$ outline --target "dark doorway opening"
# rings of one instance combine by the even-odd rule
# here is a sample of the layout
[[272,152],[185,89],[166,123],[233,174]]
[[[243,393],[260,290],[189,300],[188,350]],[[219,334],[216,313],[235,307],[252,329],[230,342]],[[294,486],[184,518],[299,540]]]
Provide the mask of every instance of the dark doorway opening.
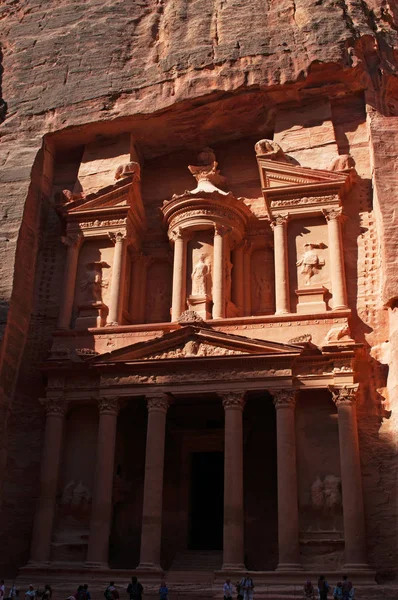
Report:
[[224,485],[224,452],[199,452],[191,454],[191,504],[189,549],[194,550],[222,550],[223,542],[223,507]]

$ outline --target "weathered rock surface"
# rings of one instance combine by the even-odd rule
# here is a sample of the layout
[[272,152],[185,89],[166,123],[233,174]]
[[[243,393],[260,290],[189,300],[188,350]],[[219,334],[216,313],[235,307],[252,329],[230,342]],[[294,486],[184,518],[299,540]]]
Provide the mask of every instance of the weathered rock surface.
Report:
[[[145,0],[130,3],[122,0],[81,1],[5,0],[0,7],[0,183],[1,194],[0,237],[0,325],[2,336],[0,372],[0,486],[6,485],[0,528],[8,543],[0,549],[0,564],[11,569],[26,562],[37,485],[43,418],[36,399],[43,393],[43,381],[35,362],[45,359],[58,311],[57,287],[61,285],[63,257],[59,242],[61,227],[51,206],[53,192],[75,184],[85,145],[104,137],[131,131],[147,160],[170,151],[195,150],[209,143],[248,136],[272,137],[304,165],[326,167],[337,154],[351,153],[362,181],[353,213],[363,215],[352,229],[352,253],[347,259],[348,278],[358,278],[358,294],[351,303],[358,308],[357,335],[375,349],[376,375],[369,384],[374,393],[383,388],[385,413],[378,408],[361,416],[365,496],[371,560],[378,570],[392,571],[396,568],[397,470],[396,442],[398,399],[396,356],[398,352],[396,211],[398,207],[398,116],[397,49],[398,7],[394,0]],[[363,260],[360,274],[355,272],[356,239]],[[364,359],[363,374],[365,380],[369,359]],[[390,325],[386,321],[385,306],[390,311]],[[297,108],[283,110],[289,102]],[[383,365],[389,366],[388,382]]]

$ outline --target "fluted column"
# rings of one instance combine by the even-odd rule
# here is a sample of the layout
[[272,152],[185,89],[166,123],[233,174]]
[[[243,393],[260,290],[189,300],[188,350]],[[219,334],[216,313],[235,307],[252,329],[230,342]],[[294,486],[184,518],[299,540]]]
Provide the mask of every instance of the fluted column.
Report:
[[117,423],[119,408],[118,398],[104,398],[99,400],[99,421],[97,441],[96,463],[95,467],[92,505],[87,560],[87,565],[107,568],[108,563],[109,540],[112,518],[112,498],[114,471],[114,463]]
[[244,251],[245,243],[241,242],[234,250],[234,257],[233,280],[233,300],[237,308],[240,316],[244,314],[244,290],[245,286],[244,279]]
[[123,281],[123,276],[124,248],[126,236],[126,232],[117,232],[115,233],[110,233],[109,236],[111,240],[115,245],[112,269],[112,274],[110,294],[109,312],[107,321],[107,325],[118,325],[120,321],[122,291]]
[[342,482],[343,511],[345,546],[345,569],[359,569],[368,567],[366,559],[366,547],[362,485],[356,410],[356,396],[358,388],[358,384],[330,388],[333,400],[337,407],[338,415],[341,478]]
[[290,301],[288,263],[288,253],[287,226],[288,216],[278,215],[271,224],[274,234],[274,253],[275,275],[275,300],[276,310],[275,314],[285,314],[290,312]]
[[62,446],[64,423],[67,405],[63,399],[62,398],[41,400],[46,408],[46,421],[44,439],[44,444],[41,463],[40,488],[40,494],[36,510],[34,522],[31,549],[30,563],[47,563],[50,559],[54,517]]
[[273,392],[276,411],[277,443],[277,468],[278,490],[278,531],[279,557],[278,570],[295,570],[300,569],[298,498],[296,455],[295,417],[296,391],[292,389],[284,389]]
[[184,235],[182,228],[178,228],[174,231],[169,232],[169,237],[174,243],[173,283],[172,296],[171,321],[176,321],[185,309],[186,295],[186,246],[187,242]]
[[79,253],[83,240],[82,234],[74,234],[62,237],[62,241],[67,247],[67,251],[66,260],[63,283],[61,294],[60,310],[58,320],[58,329],[69,329],[71,324],[72,313],[75,291]]
[[245,404],[245,392],[230,392],[221,395],[225,414],[225,436],[224,459],[224,522],[223,545],[223,569],[244,569],[244,517],[243,494],[243,432],[242,415]]
[[225,248],[226,236],[229,230],[227,227],[215,225],[214,232],[213,255],[213,288],[212,292],[213,298],[213,319],[225,318],[226,297],[225,299],[225,284],[224,269],[226,258]]
[[341,227],[342,213],[342,208],[322,211],[327,221],[328,227],[329,257],[332,294],[333,310],[345,309],[348,307],[346,285],[344,258]]
[[162,523],[162,505],[164,458],[166,423],[166,417],[169,404],[166,394],[159,394],[147,398],[148,416],[146,451],[143,507],[140,560],[139,568],[155,570],[160,570],[161,533]]

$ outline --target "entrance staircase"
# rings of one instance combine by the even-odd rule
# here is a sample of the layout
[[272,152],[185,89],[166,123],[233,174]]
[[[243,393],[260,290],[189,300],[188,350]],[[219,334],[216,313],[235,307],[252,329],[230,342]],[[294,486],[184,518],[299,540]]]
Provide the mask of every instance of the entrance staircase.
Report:
[[221,569],[222,565],[222,551],[191,551],[187,550],[182,552],[177,553],[174,559],[170,571],[170,575],[174,572],[187,572],[185,571],[195,572],[199,571],[204,572],[213,572]]

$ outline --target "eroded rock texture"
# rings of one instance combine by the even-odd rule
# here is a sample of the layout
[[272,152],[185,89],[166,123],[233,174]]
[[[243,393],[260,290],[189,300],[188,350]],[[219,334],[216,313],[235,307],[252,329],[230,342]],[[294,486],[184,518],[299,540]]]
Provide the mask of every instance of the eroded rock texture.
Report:
[[[65,253],[60,242],[62,228],[53,206],[56,191],[74,188],[85,147],[130,133],[145,162],[173,153],[193,153],[209,144],[225,144],[248,138],[272,137],[303,166],[325,168],[339,153],[353,155],[359,179],[345,232],[348,246],[346,265],[354,336],[365,345],[357,366],[364,393],[358,410],[370,563],[379,571],[394,573],[397,565],[397,457],[398,401],[397,360],[398,348],[397,297],[398,122],[397,37],[398,4],[393,0],[150,0],[131,2],[108,0],[71,1],[5,0],[0,8],[0,176],[1,196],[0,249],[1,269],[0,290],[2,343],[0,371],[0,486],[4,487],[0,523],[0,568],[13,572],[27,561],[38,478],[44,418],[38,402],[45,384],[37,364],[46,358],[56,324]],[[172,193],[164,179],[164,198]],[[254,145],[242,145],[242,154]]]

